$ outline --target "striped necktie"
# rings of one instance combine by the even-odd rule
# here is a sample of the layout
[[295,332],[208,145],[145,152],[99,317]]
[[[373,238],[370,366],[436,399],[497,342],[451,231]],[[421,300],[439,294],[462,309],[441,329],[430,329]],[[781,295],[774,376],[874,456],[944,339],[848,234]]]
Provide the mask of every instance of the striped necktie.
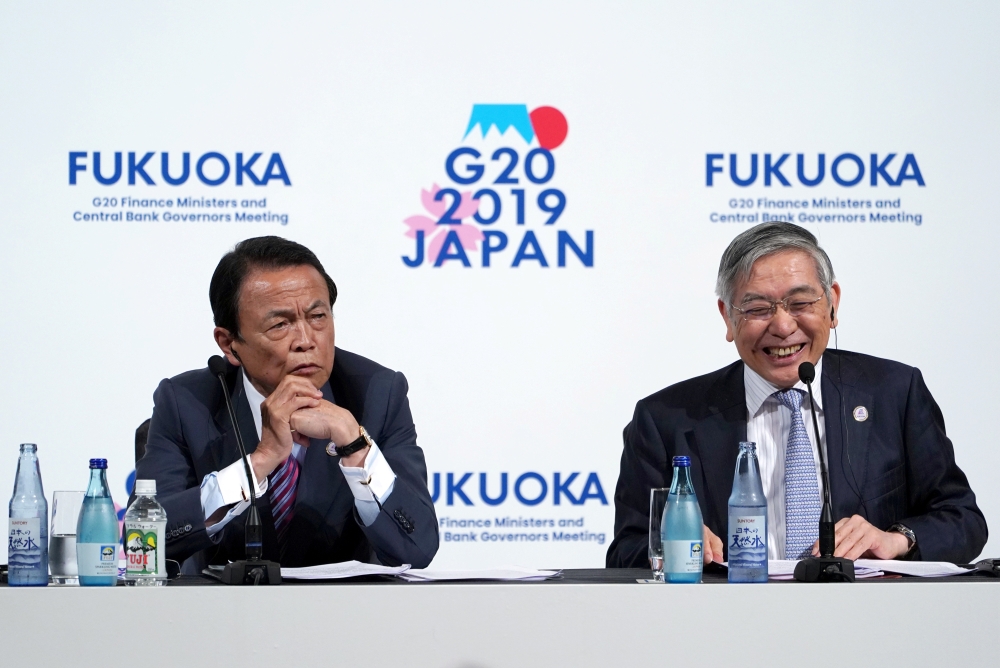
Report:
[[294,455],[290,455],[283,463],[270,474],[269,479],[271,507],[274,524],[277,534],[279,545],[283,545],[287,530],[294,513],[294,505],[300,466]]
[[791,422],[785,456],[784,480],[785,486],[785,559],[796,559],[810,556],[812,547],[818,537],[818,523],[821,511],[821,502],[816,474],[816,468],[812,445],[809,439],[800,409],[803,398],[802,392],[794,388],[775,392],[774,397],[791,412]]

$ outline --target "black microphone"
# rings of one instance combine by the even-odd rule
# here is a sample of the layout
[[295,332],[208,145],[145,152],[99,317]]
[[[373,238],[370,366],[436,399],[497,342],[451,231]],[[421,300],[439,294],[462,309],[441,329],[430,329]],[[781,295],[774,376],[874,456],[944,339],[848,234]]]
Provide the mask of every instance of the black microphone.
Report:
[[227,584],[281,584],[280,565],[274,562],[261,560],[262,550],[262,528],[257,505],[257,496],[248,457],[231,398],[226,378],[231,367],[223,357],[216,355],[208,359],[209,371],[219,379],[241,457],[244,465],[250,496],[250,507],[245,529],[245,542],[246,560],[233,562],[225,567],[220,579]]
[[826,449],[820,437],[811,382],[815,381],[815,366],[807,361],[800,364],[798,370],[799,379],[807,386],[815,438],[819,452],[821,480],[823,488],[822,508],[819,523],[819,547],[821,556],[803,559],[795,566],[794,575],[796,580],[809,582],[826,581],[854,582],[855,578],[854,563],[849,559],[834,557],[835,543],[835,524],[833,517]]

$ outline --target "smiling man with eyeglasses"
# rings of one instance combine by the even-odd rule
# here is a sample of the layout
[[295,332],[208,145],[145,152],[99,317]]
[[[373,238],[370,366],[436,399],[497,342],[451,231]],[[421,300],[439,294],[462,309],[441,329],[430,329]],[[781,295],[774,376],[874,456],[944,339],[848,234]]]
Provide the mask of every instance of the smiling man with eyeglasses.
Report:
[[725,323],[727,341],[734,342],[741,360],[718,371],[673,385],[638,402],[632,422],[625,428],[621,471],[615,495],[615,536],[607,555],[607,567],[646,567],[649,489],[670,486],[672,456],[690,456],[692,477],[704,518],[704,561],[727,559],[728,500],[740,441],[756,441],[768,511],[768,559],[796,559],[818,553],[817,536],[822,491],[818,445],[810,425],[810,398],[797,373],[800,363],[813,362],[818,380],[812,385],[821,438],[826,446],[836,532],[836,555],[849,558],[916,559],[965,563],[976,557],[985,545],[988,528],[964,473],[957,466],[941,413],[917,369],[893,361],[827,348],[830,334],[836,326],[841,293],[829,257],[809,231],[790,223],[765,223],[738,234],[723,254],[717,280],[718,307]]

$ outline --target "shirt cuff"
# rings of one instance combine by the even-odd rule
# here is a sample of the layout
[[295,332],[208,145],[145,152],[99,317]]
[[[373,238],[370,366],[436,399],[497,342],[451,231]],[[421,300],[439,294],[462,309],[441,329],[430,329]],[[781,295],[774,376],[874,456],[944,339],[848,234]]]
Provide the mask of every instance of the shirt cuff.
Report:
[[363,467],[346,467],[341,459],[340,468],[355,498],[355,503],[367,526],[374,522],[375,516],[371,516],[371,522],[366,515],[372,515],[367,511],[377,504],[382,504],[391,494],[396,476],[377,445],[373,443],[365,459]]
[[[201,502],[206,521],[222,507],[233,506],[219,522],[207,528],[208,537],[215,537],[232,519],[241,514],[249,507],[250,495],[243,461],[239,460],[219,471],[210,473],[203,479],[200,490]],[[259,484],[251,464],[250,469],[258,498],[267,492],[268,485],[267,477]]]

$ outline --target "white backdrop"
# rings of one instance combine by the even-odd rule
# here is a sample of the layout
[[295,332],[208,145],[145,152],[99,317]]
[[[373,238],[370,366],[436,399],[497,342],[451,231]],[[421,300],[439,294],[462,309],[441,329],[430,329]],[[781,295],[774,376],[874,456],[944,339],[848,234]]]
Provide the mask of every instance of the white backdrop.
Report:
[[[157,381],[203,364],[214,351],[207,286],[217,261],[238,239],[276,233],[306,244],[319,255],[341,290],[335,311],[338,345],[406,373],[421,447],[442,485],[472,473],[463,489],[472,505],[442,489],[436,505],[441,520],[552,520],[555,528],[441,528],[475,535],[475,542],[443,541],[436,565],[470,567],[483,564],[577,567],[601,566],[613,529],[613,498],[623,429],[638,399],[679,380],[716,369],[737,358],[715,307],[714,276],[722,249],[748,223],[713,223],[712,214],[789,212],[757,199],[806,200],[812,214],[814,198],[899,201],[890,213],[920,214],[920,222],[866,222],[808,224],[831,255],[843,289],[839,346],[918,365],[943,409],[957,453],[989,522],[1000,512],[991,406],[997,403],[994,288],[1000,227],[995,203],[1000,9],[993,3],[675,3],[437,2],[331,6],[326,3],[35,4],[9,1],[0,10],[0,326],[0,491],[12,489],[19,442],[38,442],[46,491],[84,488],[88,457],[107,457],[115,500],[125,503],[134,429],[150,412]],[[450,259],[441,267],[404,265],[416,247],[403,220],[426,212],[419,193],[433,186],[498,190],[505,210],[490,227],[464,219],[471,231],[502,230],[511,243],[483,268],[480,242],[470,240],[470,268]],[[530,146],[516,129],[465,132],[476,103],[558,107],[569,123],[568,137],[553,152],[556,173],[546,185],[527,182],[522,167]],[[182,222],[162,220],[165,213],[225,211],[120,205],[123,199],[232,198],[266,200],[264,210],[289,222]],[[547,496],[527,506],[510,491],[503,504],[487,506],[479,496],[479,473],[487,473],[490,495],[529,471],[546,479]],[[445,158],[459,146],[476,147],[489,169],[476,185],[456,186],[445,171]],[[252,169],[258,179],[277,152],[291,184],[235,185],[235,155],[263,154]],[[895,180],[906,154],[913,154],[923,182],[869,185],[873,152]],[[210,151],[225,155],[233,171],[221,186],[207,186],[194,175],[197,159]],[[857,154],[867,170],[856,186],[839,186],[829,173],[835,156]],[[557,267],[557,230],[584,247],[586,231],[593,232],[593,267],[587,267],[572,253]],[[576,499],[593,472],[599,484],[582,504],[554,503],[553,478],[576,473],[570,492]],[[519,185],[492,185],[503,162],[487,160],[497,146],[515,149]],[[546,187],[564,192],[566,210],[547,227],[535,198]],[[175,177],[184,151],[191,154],[191,175],[184,185],[168,186],[160,175],[160,152],[168,152]],[[156,185],[128,185],[128,154],[154,152],[145,169]],[[550,266],[529,259],[510,266],[527,230],[534,232]],[[796,177],[796,155],[802,153],[809,178],[822,152],[828,173],[820,185],[806,188]],[[113,173],[115,152],[122,152],[123,172],[117,184],[101,185],[93,178],[93,152],[101,152],[103,175]],[[73,220],[99,212],[159,213],[158,221]],[[788,154],[781,171],[791,185],[764,184],[764,159]],[[730,153],[744,179],[755,153],[760,173],[754,184],[740,188],[730,178]],[[526,224],[516,225],[513,189],[525,189]],[[69,183],[70,152],[87,153],[75,185]],[[707,155],[724,154],[712,184],[706,185]],[[534,540],[483,541],[482,533],[535,535]],[[534,478],[520,488],[529,501],[540,492]],[[206,178],[218,177],[219,160],[208,159]],[[838,174],[848,180],[855,172],[849,158]],[[1000,552],[993,538],[984,553]]]

